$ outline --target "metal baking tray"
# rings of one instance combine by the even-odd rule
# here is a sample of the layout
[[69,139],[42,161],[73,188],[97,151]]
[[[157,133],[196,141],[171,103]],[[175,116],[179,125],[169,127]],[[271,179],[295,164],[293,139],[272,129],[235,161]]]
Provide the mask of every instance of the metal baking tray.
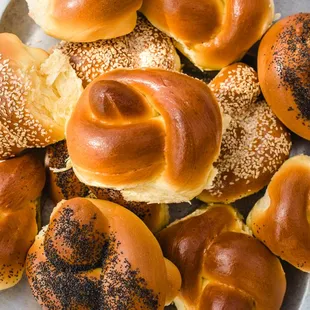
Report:
[[[10,32],[16,34],[26,44],[37,47],[41,47],[47,50],[58,41],[47,36],[41,30],[27,15],[27,6],[25,0],[0,0],[0,32]],[[284,261],[283,266],[286,274],[288,287],[282,309],[285,310],[306,310],[310,309],[310,275],[302,272],[296,269]],[[24,276],[21,282],[13,288],[0,292],[0,310],[34,310],[41,309],[32,296],[27,280]],[[310,0],[304,0],[292,1],[290,0],[275,0],[276,9],[276,13],[280,13],[282,17],[299,12],[310,12]],[[182,217],[191,212],[199,206],[200,202],[194,200],[191,205],[187,204],[170,205],[170,212],[173,219]],[[234,204],[245,217],[258,199],[263,196],[264,190],[254,195],[239,201]],[[306,154],[310,155],[310,142],[302,139],[293,134],[293,147],[291,155],[302,154]],[[208,81],[216,74],[212,72],[204,73],[200,71],[192,65],[186,59],[182,58],[185,72],[198,78]],[[42,219],[44,225],[48,223],[48,219],[53,206],[45,196],[44,202]],[[255,66],[255,47],[246,57],[244,61]],[[167,307],[167,309],[174,309],[174,307]]]

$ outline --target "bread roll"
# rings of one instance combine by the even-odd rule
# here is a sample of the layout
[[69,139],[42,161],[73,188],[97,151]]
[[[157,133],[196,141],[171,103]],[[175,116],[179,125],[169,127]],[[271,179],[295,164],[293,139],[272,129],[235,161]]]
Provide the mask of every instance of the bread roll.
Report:
[[261,88],[267,102],[280,120],[291,130],[305,139],[310,140],[310,38],[310,13],[302,13],[287,17],[277,22],[267,33],[260,44],[258,56],[258,71]]
[[285,162],[278,172],[274,176],[268,187],[264,197],[258,201],[250,213],[247,219],[247,223],[253,231],[254,235],[266,245],[274,254],[287,261],[297,268],[305,272],[310,272],[310,229],[309,204],[310,190],[309,186],[310,182],[310,156],[299,155],[291,158]]
[[164,254],[168,258],[179,268],[182,278],[182,285],[180,293],[174,301],[178,309],[187,310],[224,309],[251,309],[262,310],[271,309],[275,310],[280,309],[286,289],[286,279],[280,261],[261,243],[250,235],[249,230],[242,222],[236,211],[228,205],[219,205],[211,207],[198,209],[196,212],[183,219],[172,224],[157,235]]
[[143,70],[115,70],[107,73],[92,82],[85,90],[68,123],[66,135],[69,153],[75,173],[81,182],[91,186],[121,190],[124,199],[128,201],[143,201],[149,203],[166,203],[188,201],[197,195],[210,184],[214,175],[213,162],[218,158],[222,133],[222,118],[218,104],[208,86],[200,81],[179,73],[161,70],[147,69]]
[[142,221],[129,211],[116,204],[101,200],[77,198],[61,202],[52,213],[50,223],[37,237],[27,256],[27,276],[35,298],[43,308],[48,309],[58,308],[63,309],[146,309],[153,310],[162,309],[177,293],[181,285],[181,277],[176,267],[170,262],[164,258],[158,242]]
[[274,5],[273,0],[230,0],[226,1],[212,0],[204,1],[178,0],[144,0],[141,11],[153,25],[170,36],[175,39],[177,48],[197,66],[202,69],[207,70],[218,70],[236,61],[240,60],[255,42],[259,40],[272,23],[274,15]]
[[66,143],[65,141],[61,141],[48,147],[46,154],[46,161],[45,161],[49,171],[49,181],[48,185],[49,193],[54,203],[56,204],[62,200],[78,197],[88,197],[111,201],[120,205],[128,209],[140,218],[148,227],[153,232],[157,232],[166,226],[169,221],[169,210],[167,204],[148,204],[144,202],[136,202],[126,201],[123,197],[120,191],[106,188],[89,187],[79,181],[75,175],[72,168],[66,168],[66,162],[69,158]]
[[75,42],[89,42],[104,39],[114,38],[131,32],[135,27],[137,15],[136,12],[141,6],[143,0],[26,0],[29,8],[29,14],[33,19],[47,34],[59,39]]
[[28,154],[21,157],[0,162],[0,210],[1,214],[0,223],[0,291],[9,288],[17,284],[22,277],[27,253],[36,236],[38,227],[37,226],[36,217],[40,207],[40,197],[45,181],[44,167],[32,154]]
[[80,81],[71,67],[67,57],[56,50],[50,57],[45,51],[25,46],[14,34],[2,33],[0,37],[0,129],[0,160],[9,158],[14,156],[27,148],[42,147],[60,140],[64,139],[64,129],[67,118],[82,92],[82,86]]
[[284,161],[288,158],[291,146],[291,141],[289,133],[272,112],[270,108],[261,97],[261,93],[256,72],[247,65],[240,63],[236,63],[222,70],[209,85],[216,96],[226,118],[230,120],[229,124],[223,136],[220,156],[214,165],[218,172],[210,189],[204,191],[198,198],[206,202],[219,202],[230,203],[259,191],[268,184],[273,174],[277,171]]
[[143,17],[139,17],[135,29],[128,35],[109,40],[100,40],[95,42],[81,43],[67,42],[63,41],[56,46],[64,54],[70,57],[70,62],[77,74],[82,80],[85,88],[92,80],[104,73],[119,68],[138,68],[149,67],[180,71],[180,59],[174,47],[171,39],[154,27]]

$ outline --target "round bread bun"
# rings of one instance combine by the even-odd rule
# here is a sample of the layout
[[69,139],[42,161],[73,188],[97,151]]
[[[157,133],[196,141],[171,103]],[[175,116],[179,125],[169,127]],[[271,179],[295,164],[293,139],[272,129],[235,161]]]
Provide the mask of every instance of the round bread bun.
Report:
[[2,33],[0,36],[0,64],[1,68],[0,75],[0,160],[9,158],[14,156],[27,148],[42,147],[60,140],[64,139],[64,129],[66,121],[83,90],[80,80],[70,65],[67,57],[56,51],[50,56],[44,50],[28,47],[21,42],[14,34]]
[[141,220],[132,213],[119,205],[106,201],[81,198],[77,198],[61,202],[52,213],[49,226],[42,230],[28,253],[26,265],[27,277],[35,298],[42,307],[48,309],[104,309],[126,309],[130,310],[141,309],[147,309],[151,310],[162,309],[171,299],[175,297],[181,285],[181,278],[176,266],[164,258],[158,242]]
[[20,280],[23,274],[27,252],[34,241],[38,229],[36,220],[37,212],[40,208],[40,195],[45,183],[45,175],[44,168],[40,161],[32,154],[28,154],[21,157],[0,162],[0,210],[1,214],[0,223],[0,291],[9,288],[17,284]]
[[195,2],[188,0],[144,0],[141,11],[153,25],[170,36],[175,39],[177,48],[198,67],[204,70],[218,70],[236,61],[240,60],[255,42],[259,40],[272,23],[274,15],[274,5],[273,0],[234,0],[224,1],[212,0]]
[[310,211],[309,207],[310,203],[310,156],[300,155],[291,158],[285,162],[278,172],[274,176],[268,186],[265,196],[257,202],[247,218],[247,223],[251,228],[255,236],[265,244],[273,253],[291,264],[295,267],[305,272],[310,272]]
[[82,79],[84,88],[93,80],[104,73],[119,68],[139,68],[148,67],[179,71],[181,70],[180,59],[175,49],[171,39],[163,33],[154,27],[143,17],[139,17],[135,29],[128,35],[109,40],[100,40],[95,42],[81,43],[67,42],[63,41],[56,46],[64,54],[70,57],[70,62],[77,74]]
[[49,35],[59,39],[75,42],[89,42],[101,39],[106,39],[113,38],[124,35],[131,32],[135,27],[137,16],[137,10],[142,6],[142,0],[26,0],[28,4],[29,12],[30,17]]
[[236,210],[226,204],[199,209],[187,217],[172,224],[158,234],[158,239],[165,256],[177,266],[182,276],[182,287],[174,302],[178,310],[189,309],[201,310],[208,309],[251,309],[262,310],[271,309],[276,310],[280,309],[286,290],[286,278],[279,259],[275,256],[261,243],[250,234],[250,230],[245,226]]
[[128,209],[140,218],[148,227],[152,232],[156,232],[168,225],[170,219],[168,206],[165,204],[148,204],[144,202],[136,202],[126,201],[123,197],[120,191],[106,188],[89,187],[78,180],[72,168],[66,168],[66,162],[69,157],[65,140],[47,147],[45,164],[48,168],[49,181],[48,186],[50,196],[55,204],[59,203],[61,200],[79,197],[87,197],[97,199],[107,200],[118,204]]
[[68,123],[66,134],[68,149],[74,171],[80,181],[90,186],[120,190],[126,201],[143,201],[149,203],[174,203],[191,200],[212,182],[214,175],[213,163],[217,158],[219,153],[222,133],[222,118],[218,104],[207,84],[188,76],[172,71],[149,69],[131,70],[119,69],[107,73],[94,80],[85,90]]
[[273,174],[277,171],[284,161],[288,158],[291,146],[290,134],[272,112],[270,108],[260,96],[261,94],[256,72],[247,65],[240,63],[236,63],[222,70],[209,85],[216,96],[226,118],[231,120],[223,136],[220,156],[214,165],[218,172],[210,189],[204,191],[198,198],[206,202],[217,202],[230,203],[259,191],[268,184]]
[[302,13],[287,17],[277,22],[267,33],[260,44],[258,56],[258,69],[259,79],[262,90],[267,102],[280,120],[291,130],[305,139],[310,140],[310,13]]

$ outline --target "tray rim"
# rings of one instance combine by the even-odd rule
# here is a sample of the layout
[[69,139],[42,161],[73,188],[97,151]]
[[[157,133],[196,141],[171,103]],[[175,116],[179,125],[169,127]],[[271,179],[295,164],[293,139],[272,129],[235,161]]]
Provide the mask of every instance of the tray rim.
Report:
[[[309,273],[308,278],[307,284],[306,286],[305,293],[302,300],[301,299],[301,304],[299,310],[306,310],[310,308],[310,275]],[[1,19],[3,14],[11,0],[0,0],[0,21]]]

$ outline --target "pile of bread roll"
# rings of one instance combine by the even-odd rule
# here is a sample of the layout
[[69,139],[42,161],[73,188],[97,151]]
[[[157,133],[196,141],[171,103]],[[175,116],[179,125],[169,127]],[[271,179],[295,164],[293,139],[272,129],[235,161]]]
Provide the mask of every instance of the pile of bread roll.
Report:
[[[106,310],[161,309],[173,303],[178,309],[280,309],[286,290],[286,280],[280,258],[305,272],[310,272],[310,158],[304,154],[289,159],[292,144],[290,130],[310,141],[310,13],[302,13],[282,19],[274,24],[274,0],[189,1],[185,0],[70,0],[26,0],[33,20],[48,34],[62,41],[48,51],[24,45],[14,34],[0,33],[0,289],[7,289],[17,284],[25,270],[34,297],[43,309],[101,309]],[[201,70],[218,70],[216,77],[209,84],[183,73],[179,51]],[[268,186],[264,197],[256,203],[245,222],[239,212],[229,204],[261,190]],[[169,204],[188,202],[195,198],[204,202],[196,211],[181,219],[170,218]],[[43,191],[55,204],[49,224],[40,230],[40,198]],[[240,60],[261,37],[257,61],[258,72]]]

